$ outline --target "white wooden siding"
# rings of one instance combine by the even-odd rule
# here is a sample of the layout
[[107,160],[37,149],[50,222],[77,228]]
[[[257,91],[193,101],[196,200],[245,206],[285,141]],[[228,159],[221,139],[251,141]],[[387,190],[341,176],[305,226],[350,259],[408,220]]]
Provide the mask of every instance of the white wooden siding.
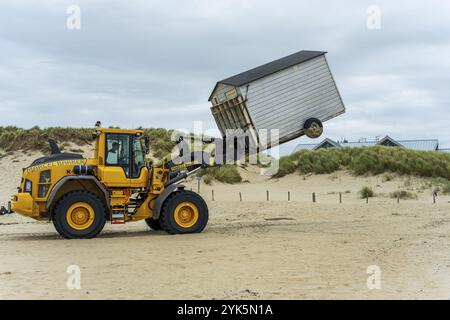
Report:
[[254,125],[256,129],[279,129],[280,139],[293,134],[302,130],[305,121],[310,118],[317,118],[324,122],[346,111],[324,55],[310,60],[255,81],[239,88],[240,93],[246,100],[246,106]]

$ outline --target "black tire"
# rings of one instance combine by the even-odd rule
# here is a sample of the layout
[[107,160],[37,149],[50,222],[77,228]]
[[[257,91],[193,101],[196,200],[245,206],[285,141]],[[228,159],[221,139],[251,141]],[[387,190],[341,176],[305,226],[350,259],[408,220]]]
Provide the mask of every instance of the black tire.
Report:
[[145,219],[146,224],[153,230],[157,231],[162,230],[162,228],[159,219],[156,220],[152,218],[147,218],[149,219]]
[[[87,239],[96,237],[102,230],[106,221],[106,209],[102,200],[96,195],[90,192],[79,190],[81,191],[72,191],[63,196],[57,203],[53,212],[52,220],[56,231],[63,237],[67,239]],[[87,228],[80,230],[71,227],[69,223],[66,215],[71,206],[79,202],[81,202],[89,205],[94,210],[94,217],[92,222]]]
[[321,136],[323,132],[323,125],[321,121],[315,118],[309,118],[305,123],[303,128],[306,136],[310,138],[317,138]]
[[[163,230],[170,234],[179,234],[198,233],[202,232],[208,223],[209,215],[207,204],[201,196],[194,192],[185,190],[180,190],[172,193],[165,201],[162,207],[160,218],[160,224]],[[189,203],[195,206],[198,212],[198,217],[196,221],[192,226],[184,227],[178,224],[175,219],[175,209],[183,202]]]

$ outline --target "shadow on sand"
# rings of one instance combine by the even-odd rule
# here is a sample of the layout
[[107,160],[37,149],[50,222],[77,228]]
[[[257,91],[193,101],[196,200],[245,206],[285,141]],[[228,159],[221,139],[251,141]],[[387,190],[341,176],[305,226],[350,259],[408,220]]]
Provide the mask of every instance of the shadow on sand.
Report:
[[[91,240],[100,239],[123,238],[146,237],[153,236],[168,235],[162,231],[156,231],[150,230],[148,231],[110,231],[104,232],[99,235],[95,238],[91,239],[77,239],[73,241]],[[19,233],[15,234],[3,235],[4,238],[1,240],[10,241],[18,240],[21,241],[45,241],[47,240],[52,241],[59,240],[63,241],[69,239],[64,239],[55,232],[47,233]]]

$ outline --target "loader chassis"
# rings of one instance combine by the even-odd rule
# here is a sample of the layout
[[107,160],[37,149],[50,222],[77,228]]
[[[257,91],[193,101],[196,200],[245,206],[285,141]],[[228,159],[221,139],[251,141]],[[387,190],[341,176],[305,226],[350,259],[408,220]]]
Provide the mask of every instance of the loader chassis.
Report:
[[183,164],[169,168],[164,160],[161,164],[149,166],[144,158],[148,148],[143,130],[98,129],[94,132],[95,139],[94,154],[91,159],[85,159],[76,154],[62,153],[52,144],[52,154],[34,161],[29,167],[24,169],[21,183],[17,193],[12,198],[12,211],[42,221],[52,221],[57,231],[65,238],[93,238],[102,230],[105,223],[122,224],[134,221],[145,220],[151,229],[163,230],[171,234],[201,232],[208,222],[208,209],[205,202],[198,194],[185,190],[183,186],[174,182],[177,176],[187,169]]

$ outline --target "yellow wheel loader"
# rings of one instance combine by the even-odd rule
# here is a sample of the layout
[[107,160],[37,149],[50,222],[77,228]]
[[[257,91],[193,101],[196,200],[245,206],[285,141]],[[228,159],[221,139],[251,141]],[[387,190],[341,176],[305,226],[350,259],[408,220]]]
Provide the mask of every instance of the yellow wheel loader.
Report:
[[94,155],[92,159],[85,159],[79,154],[61,153],[55,141],[50,139],[51,155],[37,159],[28,167],[24,169],[21,183],[17,193],[12,198],[11,207],[3,213],[15,212],[42,221],[52,221],[58,233],[65,238],[93,238],[101,232],[106,222],[114,224],[122,224],[134,221],[144,220],[151,229],[164,231],[170,234],[198,233],[204,229],[208,221],[208,206],[199,194],[188,190],[179,182],[203,167],[208,166],[209,160],[177,163],[171,160],[156,165],[148,164],[145,158],[149,148],[149,141],[142,130],[126,130],[97,128],[94,133],[95,141]]

